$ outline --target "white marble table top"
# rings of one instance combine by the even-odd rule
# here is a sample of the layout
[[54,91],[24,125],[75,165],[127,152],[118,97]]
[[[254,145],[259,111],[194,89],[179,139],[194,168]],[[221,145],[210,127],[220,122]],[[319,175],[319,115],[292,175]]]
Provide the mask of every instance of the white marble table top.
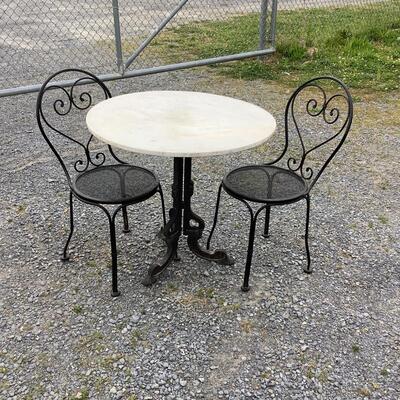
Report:
[[266,141],[273,133],[276,127],[276,122],[272,115],[262,108],[234,98],[199,92],[171,91],[147,91],[118,96],[103,101],[94,106],[87,114],[86,122],[90,132],[99,139],[113,146],[135,152],[154,155],[181,157],[193,157],[225,154],[247,149],[254,147]]

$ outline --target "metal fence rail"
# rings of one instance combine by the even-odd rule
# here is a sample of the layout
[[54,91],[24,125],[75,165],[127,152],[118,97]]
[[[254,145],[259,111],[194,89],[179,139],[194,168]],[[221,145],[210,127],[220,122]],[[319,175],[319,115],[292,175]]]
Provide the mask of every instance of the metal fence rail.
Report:
[[[75,67],[87,69],[101,75],[106,79],[117,79],[122,76],[130,76],[226,61],[233,59],[272,52],[274,47],[276,8],[283,10],[317,7],[358,6],[367,7],[378,2],[374,0],[88,0],[84,1],[74,0],[9,0],[0,4],[0,96],[36,91],[38,83],[51,73],[62,68]],[[240,55],[218,54],[223,58],[206,60],[188,60],[177,57],[170,68],[166,66],[153,50],[153,39],[164,31],[194,21],[222,21],[233,16],[257,12],[260,16],[260,38],[258,48],[250,48]]]
[[[223,1],[201,0],[90,0],[83,1],[73,0],[67,2],[60,0],[14,0],[10,3],[1,5],[0,36],[0,57],[1,63],[0,96],[22,93],[37,90],[37,84],[53,71],[69,67],[85,68],[103,76],[104,79],[116,79],[122,75],[131,76],[167,70],[155,53],[151,49],[152,39],[164,29],[172,29],[179,25],[194,21],[212,20],[216,21],[247,13],[260,13],[260,0],[227,0]],[[267,47],[269,40],[271,14],[268,9],[264,16],[265,36],[263,42]],[[221,54],[227,60],[231,59],[230,54]],[[178,59],[173,63],[183,63],[188,60]],[[194,60],[184,67],[197,65]],[[269,2],[268,8],[272,9],[273,0]],[[175,64],[171,69],[179,69]]]

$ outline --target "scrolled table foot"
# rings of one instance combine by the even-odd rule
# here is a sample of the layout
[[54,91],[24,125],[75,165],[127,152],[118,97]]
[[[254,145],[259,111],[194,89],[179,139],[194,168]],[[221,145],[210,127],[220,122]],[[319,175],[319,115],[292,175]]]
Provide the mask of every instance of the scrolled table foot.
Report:
[[153,285],[156,282],[156,278],[153,276],[151,274],[150,269],[144,279],[143,277],[142,283],[144,286],[149,287]]
[[165,254],[162,259],[158,262],[154,263],[149,269],[146,276],[142,281],[143,285],[148,287],[155,283],[157,278],[171,262],[175,260],[177,256],[178,241],[180,235],[180,231],[168,235],[165,237],[165,241],[167,244],[167,250]]
[[228,255],[225,250],[221,250],[219,249],[214,251],[214,254],[218,254],[218,256],[222,258],[220,258],[214,261],[218,264],[228,266],[236,264],[234,258]]
[[229,256],[225,250],[220,249],[213,251],[207,250],[202,248],[198,242],[201,237],[202,233],[201,229],[198,228],[188,231],[188,238],[187,240],[189,249],[197,256],[203,259],[216,262],[217,264],[224,265],[233,265],[235,261],[232,257]]

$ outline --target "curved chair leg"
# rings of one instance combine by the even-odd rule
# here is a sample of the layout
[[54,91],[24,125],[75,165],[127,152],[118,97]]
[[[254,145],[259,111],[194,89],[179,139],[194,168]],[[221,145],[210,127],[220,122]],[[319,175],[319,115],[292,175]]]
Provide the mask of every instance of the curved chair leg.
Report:
[[269,231],[270,217],[270,213],[271,207],[269,206],[267,206],[265,210],[265,218],[264,231],[263,236],[266,238],[270,237],[269,236]]
[[165,226],[167,222],[166,220],[165,205],[163,193],[161,186],[162,185],[159,185],[159,189],[158,191],[160,195],[162,209],[163,225],[164,226]]
[[305,237],[304,235],[305,241],[306,252],[307,258],[307,266],[303,269],[305,273],[310,273],[312,272],[311,265],[311,261],[309,247],[308,239],[309,231],[309,227],[310,207],[310,197],[311,196],[307,195],[306,199],[307,205],[306,222]]
[[117,209],[114,213],[112,217],[109,217],[110,231],[111,257],[112,255],[112,297],[116,297],[120,295],[120,292],[118,291],[118,287],[117,264],[117,249],[116,244],[115,221],[115,217],[117,213],[119,210]]
[[210,249],[210,245],[213,234],[218,220],[219,207],[221,194],[222,188],[222,184],[220,184],[218,191],[216,206],[215,210],[214,219],[211,231],[207,240],[206,249],[208,250]]
[[244,280],[243,284],[241,288],[242,291],[245,292],[249,291],[250,287],[249,286],[249,280],[252,260],[254,243],[255,232],[256,224],[256,220],[257,216],[252,216],[251,219],[250,230],[249,235],[248,246],[246,264],[245,269]]
[[64,247],[63,254],[61,258],[62,261],[67,261],[69,260],[68,247],[74,231],[74,227],[73,208],[73,194],[71,190],[70,192],[70,200],[69,198],[70,206],[70,232],[66,243]]
[[129,227],[129,222],[128,220],[127,207],[125,206],[122,207],[123,219],[124,225],[123,232],[125,233],[129,233],[131,231]]

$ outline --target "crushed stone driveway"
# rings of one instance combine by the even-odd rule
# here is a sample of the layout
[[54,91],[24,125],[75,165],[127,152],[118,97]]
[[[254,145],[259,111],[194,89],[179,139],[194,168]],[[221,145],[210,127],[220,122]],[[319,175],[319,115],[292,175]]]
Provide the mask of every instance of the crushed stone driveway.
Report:
[[[262,224],[258,224],[250,292],[240,292],[245,259],[249,224],[244,209],[233,199],[223,196],[221,221],[216,232],[214,246],[227,249],[236,261],[234,266],[220,266],[194,257],[183,244],[180,251],[181,261],[173,263],[151,288],[144,287],[140,281],[157,254],[164,250],[155,237],[161,222],[159,199],[128,208],[132,233],[122,234],[122,221],[118,220],[119,277],[121,296],[114,299],[110,296],[110,254],[107,222],[98,209],[81,204],[76,205],[76,230],[72,240],[70,261],[62,264],[59,257],[68,232],[68,190],[61,170],[37,129],[34,115],[35,95],[0,99],[0,260],[0,399],[123,399],[127,400],[202,399],[318,399],[325,400],[374,399],[399,400],[400,394],[400,248],[398,155],[400,151],[399,92],[379,96],[357,92],[354,127],[347,141],[314,190],[311,207],[311,253],[314,271],[310,276],[302,273],[305,257],[303,238],[305,203],[273,208],[271,219],[271,237],[267,240],[262,237]],[[199,71],[185,71],[110,84],[113,95],[141,90],[160,89],[201,90],[240,98],[265,107],[276,116],[279,128],[271,140],[259,148],[227,156],[194,160],[195,193],[193,199],[193,209],[203,216],[209,229],[220,178],[233,167],[270,160],[282,145],[284,107],[290,92],[287,88],[260,81],[248,82],[218,77],[206,69]],[[160,177],[169,205],[172,164],[170,159],[125,153],[129,161],[153,169]]]

